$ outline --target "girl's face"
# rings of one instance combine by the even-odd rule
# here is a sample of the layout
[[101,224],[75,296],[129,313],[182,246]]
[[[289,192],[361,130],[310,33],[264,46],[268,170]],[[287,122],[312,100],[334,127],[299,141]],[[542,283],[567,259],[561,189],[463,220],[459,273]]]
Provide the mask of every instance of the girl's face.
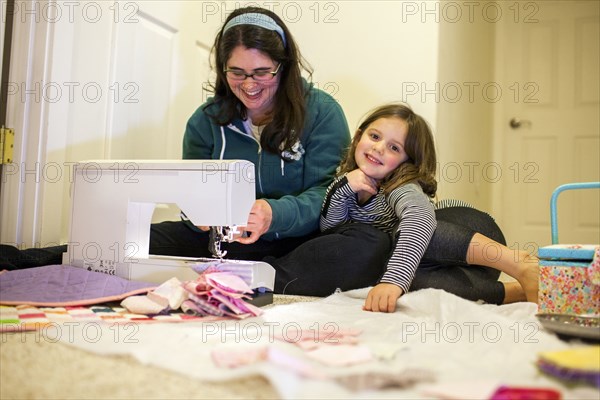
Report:
[[356,147],[354,155],[356,163],[361,171],[368,176],[378,181],[383,179],[408,159],[407,155],[404,148],[408,132],[408,124],[403,120],[396,117],[378,119],[372,123],[362,132],[361,137]]
[[[268,79],[258,81],[252,77],[244,77],[244,79],[232,79],[229,73],[226,74],[229,87],[240,101],[245,105],[249,117],[256,123],[269,114],[273,107],[275,94],[279,85],[280,73],[274,76],[270,75]],[[226,70],[233,70],[249,74],[262,71],[275,71],[278,66],[269,56],[257,49],[249,49],[240,45],[233,50],[230,57],[225,66]]]

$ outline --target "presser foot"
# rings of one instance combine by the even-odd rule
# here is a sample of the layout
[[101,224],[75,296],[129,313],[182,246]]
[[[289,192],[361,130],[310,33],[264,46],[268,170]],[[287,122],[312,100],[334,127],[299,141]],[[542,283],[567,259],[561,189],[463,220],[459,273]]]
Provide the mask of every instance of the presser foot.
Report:
[[211,226],[209,232],[209,249],[214,258],[218,258],[222,260],[228,252],[220,249],[223,242],[234,242],[236,235],[241,234],[238,230],[236,224],[232,226]]
[[213,257],[218,258],[221,260],[224,258],[227,253],[227,251],[221,249],[221,245],[226,234],[224,231],[227,228],[221,227],[210,227],[209,238],[209,250],[213,256]]

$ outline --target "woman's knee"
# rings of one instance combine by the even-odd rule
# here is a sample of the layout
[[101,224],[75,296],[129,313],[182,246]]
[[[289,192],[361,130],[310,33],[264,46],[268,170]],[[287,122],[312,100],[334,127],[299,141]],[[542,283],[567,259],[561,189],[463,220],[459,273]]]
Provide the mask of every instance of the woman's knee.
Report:
[[346,247],[350,247],[359,251],[372,250],[376,250],[379,252],[389,254],[392,249],[392,236],[371,225],[363,223],[351,223],[341,226],[335,233],[341,235],[342,239],[346,240]]

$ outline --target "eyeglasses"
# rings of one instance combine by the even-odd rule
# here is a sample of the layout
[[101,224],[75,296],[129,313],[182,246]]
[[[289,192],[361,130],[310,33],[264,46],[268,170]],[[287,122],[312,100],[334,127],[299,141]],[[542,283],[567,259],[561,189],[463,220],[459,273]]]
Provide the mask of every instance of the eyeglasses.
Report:
[[245,73],[245,71],[238,69],[224,69],[223,71],[229,79],[234,80],[241,81],[247,78],[252,78],[257,81],[268,81],[274,78],[277,74],[281,66],[281,62],[274,71],[261,70],[257,70],[250,74]]

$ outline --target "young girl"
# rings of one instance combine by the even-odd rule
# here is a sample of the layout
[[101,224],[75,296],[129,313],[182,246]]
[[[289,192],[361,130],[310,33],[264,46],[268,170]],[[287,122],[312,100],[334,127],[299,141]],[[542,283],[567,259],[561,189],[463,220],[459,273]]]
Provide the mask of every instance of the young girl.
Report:
[[386,270],[378,284],[369,292],[365,306],[367,310],[392,307],[400,296],[408,291],[420,261],[428,245],[436,227],[434,207],[431,198],[435,195],[437,184],[435,179],[436,159],[433,137],[425,121],[404,105],[387,105],[374,110],[358,128],[347,156],[341,167],[340,175],[329,188],[321,215],[321,229],[326,230],[349,221],[369,223],[385,232],[396,236],[394,251],[388,261]]
[[[433,136],[427,123],[404,104],[391,104],[376,108],[358,128],[338,176],[328,189],[321,213],[321,228],[324,234],[300,247],[288,256],[275,260],[265,260],[277,267],[276,291],[299,294],[325,295],[338,288],[344,290],[375,285],[369,292],[364,307],[368,311],[394,312],[398,298],[408,291],[428,287],[439,288],[469,299],[499,304],[524,300],[537,301],[537,266],[534,259],[528,260],[528,253],[508,250],[501,232],[490,216],[459,202],[445,202],[436,206],[433,201],[437,185],[435,178],[436,158]],[[500,270],[515,278],[518,282],[498,283]],[[494,257],[489,257],[491,245],[495,251]]]

